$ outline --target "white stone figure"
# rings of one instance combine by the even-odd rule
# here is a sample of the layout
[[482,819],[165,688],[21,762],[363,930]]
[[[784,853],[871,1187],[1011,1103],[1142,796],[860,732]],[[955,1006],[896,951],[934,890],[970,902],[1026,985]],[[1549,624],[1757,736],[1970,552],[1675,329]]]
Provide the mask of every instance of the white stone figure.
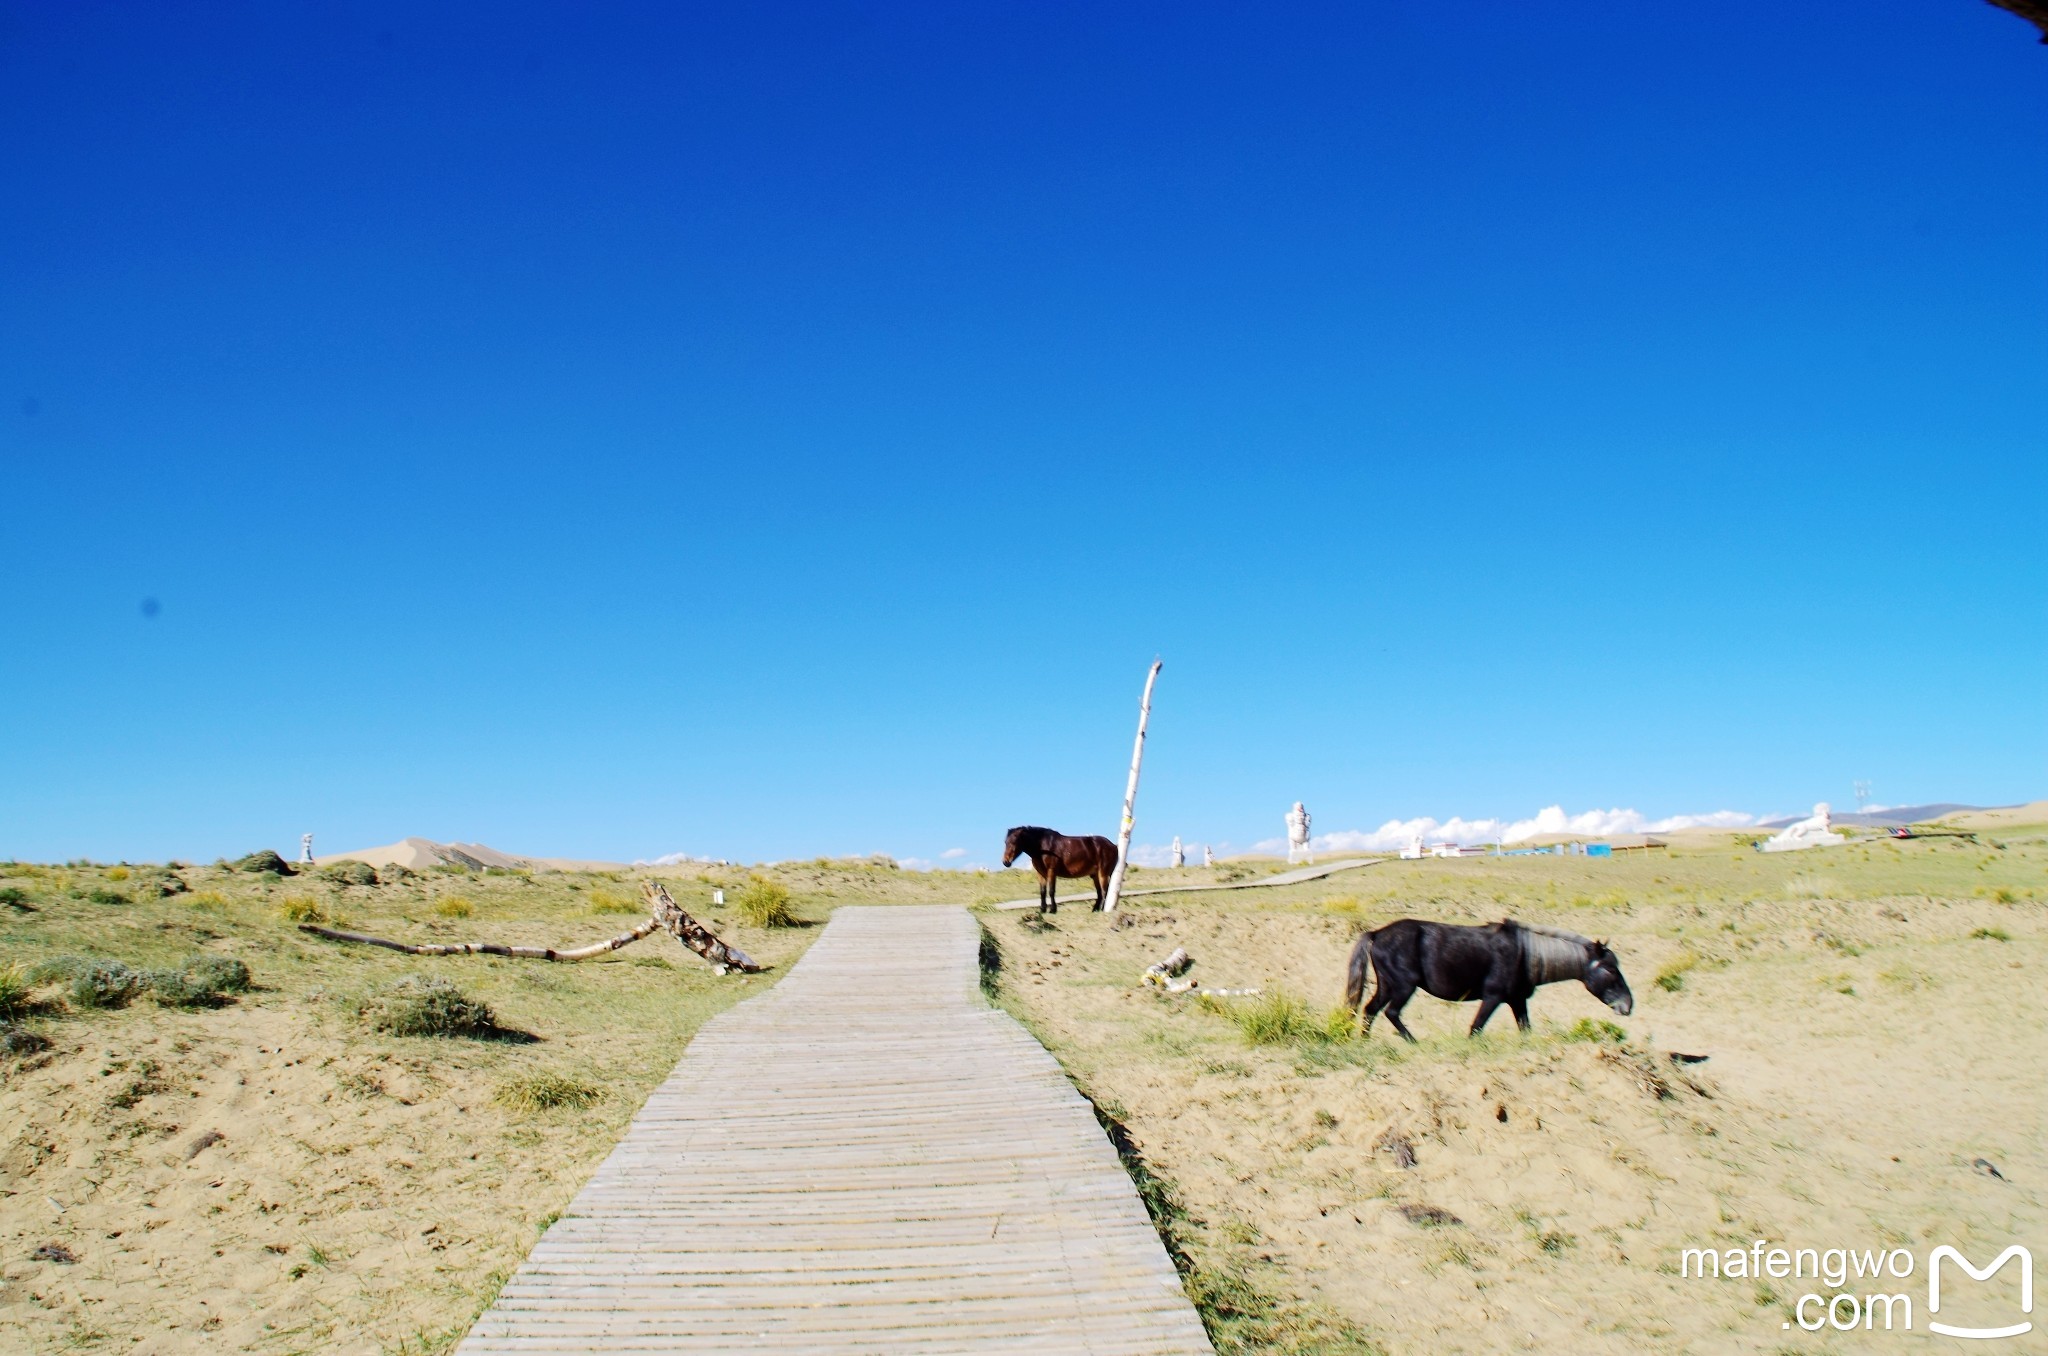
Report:
[[312,850],[313,833],[303,833],[301,839],[301,850],[298,860],[299,865],[312,865],[314,860]]
[[1789,826],[1760,845],[1763,851],[1775,852],[1837,846],[1847,842],[1847,837],[1832,831],[1830,806],[1824,801],[1815,805],[1813,813],[1810,817]]
[[1214,858],[1213,851],[1210,845],[1205,844],[1203,848],[1203,863],[1204,867],[1213,867],[1214,863]]
[[1425,855],[1423,840],[1420,834],[1411,835],[1409,843],[1400,853],[1401,860],[1421,860]]
[[1178,835],[1173,838],[1171,848],[1172,866],[1177,869],[1185,866],[1185,855],[1182,841]]
[[1310,845],[1310,831],[1311,815],[1305,810],[1304,803],[1297,801],[1285,818],[1289,840],[1288,861],[1293,864],[1298,854],[1310,864],[1314,864]]

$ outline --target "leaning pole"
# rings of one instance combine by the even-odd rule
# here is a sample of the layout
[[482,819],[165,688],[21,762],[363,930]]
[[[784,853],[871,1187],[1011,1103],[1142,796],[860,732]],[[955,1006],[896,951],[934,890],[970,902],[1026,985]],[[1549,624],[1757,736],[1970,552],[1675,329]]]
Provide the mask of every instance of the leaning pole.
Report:
[[1140,715],[1122,813],[1118,843],[1118,856],[1107,890],[1104,908],[1106,912],[1115,910],[1118,904],[1134,827],[1134,807],[1138,786],[1154,685],[1163,665],[1162,660],[1156,658],[1149,671],[1141,701]]

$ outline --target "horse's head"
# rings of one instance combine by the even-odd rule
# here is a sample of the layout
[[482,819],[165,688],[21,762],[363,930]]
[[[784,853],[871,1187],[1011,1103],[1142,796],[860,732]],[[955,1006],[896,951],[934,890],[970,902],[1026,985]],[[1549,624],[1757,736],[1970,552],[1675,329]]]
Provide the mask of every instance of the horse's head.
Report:
[[1011,867],[1017,857],[1027,850],[1026,836],[1032,831],[1028,826],[1012,827],[1007,833],[1003,852],[1002,863],[1005,869]]
[[1620,969],[1617,957],[1604,941],[1595,941],[1591,945],[1582,979],[1589,991],[1620,1015],[1627,1016],[1633,1011],[1633,995]]

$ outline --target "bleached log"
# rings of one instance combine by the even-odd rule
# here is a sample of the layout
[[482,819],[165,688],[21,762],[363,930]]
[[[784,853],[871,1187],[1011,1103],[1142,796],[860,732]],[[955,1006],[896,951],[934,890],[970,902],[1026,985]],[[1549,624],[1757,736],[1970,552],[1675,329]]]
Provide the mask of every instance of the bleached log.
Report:
[[1184,948],[1177,947],[1170,955],[1148,967],[1144,973],[1144,982],[1151,985],[1167,988],[1171,991],[1181,991],[1169,982],[1181,975],[1193,965],[1193,959]]
[[717,973],[723,974],[729,971],[757,973],[763,968],[744,952],[723,942],[678,906],[665,887],[658,882],[650,880],[644,883],[643,890],[652,911],[654,920],[686,946],[712,963]]
[[300,931],[335,941],[374,946],[415,955],[458,955],[481,954],[564,962],[580,961],[610,953],[643,938],[665,926],[659,917],[650,917],[630,931],[612,939],[577,948],[520,947],[484,942],[437,944],[410,944],[369,935],[337,930],[310,923],[300,923]]
[[1141,701],[1140,716],[1119,829],[1117,861],[1112,870],[1102,907],[1105,912],[1114,913],[1119,904],[1134,826],[1134,811],[1154,685],[1164,663],[1156,657],[1149,671]]

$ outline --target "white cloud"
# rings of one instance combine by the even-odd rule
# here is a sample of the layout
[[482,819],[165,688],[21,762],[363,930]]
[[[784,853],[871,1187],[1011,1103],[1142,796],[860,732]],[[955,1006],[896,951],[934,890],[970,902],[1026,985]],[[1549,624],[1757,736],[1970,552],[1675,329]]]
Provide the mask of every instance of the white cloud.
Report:
[[[912,856],[894,858],[899,869],[925,872],[938,870],[962,872],[985,872],[991,869],[987,864],[963,861],[969,850],[956,848],[943,851],[940,855],[941,861]],[[1020,864],[1027,865],[1020,857]]]
[[[1405,820],[1389,820],[1376,829],[1339,831],[1314,837],[1317,852],[1386,851],[1402,849],[1419,836],[1426,844],[1447,841],[1468,845],[1496,842],[1514,843],[1545,836],[1603,837],[1636,833],[1666,833],[1694,827],[1737,828],[1757,822],[1754,815],[1726,810],[1700,814],[1683,814],[1652,820],[1632,808],[1594,809],[1570,815],[1559,805],[1552,805],[1525,819],[1507,821],[1496,818],[1467,819],[1455,816],[1445,822],[1426,816]],[[1285,840],[1275,839],[1257,844],[1264,851],[1285,850]]]

